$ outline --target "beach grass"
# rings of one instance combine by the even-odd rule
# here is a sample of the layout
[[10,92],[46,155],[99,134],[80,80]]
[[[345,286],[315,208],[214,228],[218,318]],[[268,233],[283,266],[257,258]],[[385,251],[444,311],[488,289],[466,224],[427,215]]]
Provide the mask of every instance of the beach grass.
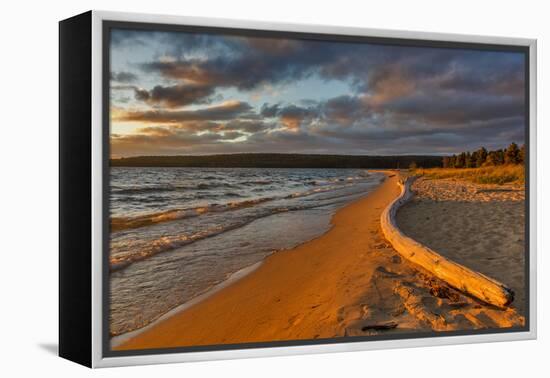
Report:
[[481,184],[496,184],[500,185],[510,183],[524,184],[525,180],[525,169],[523,165],[518,164],[516,165],[509,165],[489,166],[477,168],[428,168],[430,169],[418,168],[412,170],[412,174],[418,175],[435,179],[455,179],[468,181]]

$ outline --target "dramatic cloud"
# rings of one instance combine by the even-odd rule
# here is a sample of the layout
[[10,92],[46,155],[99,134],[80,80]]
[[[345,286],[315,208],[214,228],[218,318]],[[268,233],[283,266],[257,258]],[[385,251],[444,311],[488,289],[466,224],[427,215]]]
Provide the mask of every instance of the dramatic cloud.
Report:
[[277,124],[271,123],[267,123],[262,121],[252,120],[247,120],[240,119],[234,120],[228,122],[223,125],[218,129],[219,131],[230,130],[239,131],[252,134],[257,133],[271,129],[275,128]]
[[280,108],[280,104],[276,104],[270,105],[266,103],[264,103],[261,108],[260,114],[264,117],[270,118],[278,115]]
[[231,131],[219,133],[205,132],[207,133],[197,134],[181,128],[152,126],[139,129],[135,134],[129,135],[111,135],[111,150],[114,156],[128,155],[137,149],[146,153],[155,153],[159,151],[170,154],[190,149],[198,145],[202,147],[209,146],[216,146],[220,144],[225,144],[246,135],[238,131]]
[[355,123],[364,121],[371,113],[371,107],[361,98],[344,95],[330,99],[323,104],[321,108],[324,115],[328,123],[346,126],[351,125]]
[[230,120],[238,117],[246,119],[253,119],[258,117],[251,112],[252,108],[248,103],[236,101],[229,101],[222,104],[196,110],[181,110],[177,111],[167,110],[155,110],[121,111],[116,112],[112,117],[113,121],[139,122],[146,123],[167,123],[174,124],[189,121],[226,120]]
[[306,108],[294,105],[289,105],[279,110],[276,115],[278,116],[282,124],[288,129],[296,131],[304,122],[310,123],[314,118],[318,117],[319,114],[317,109],[313,108]]
[[505,96],[500,96],[496,97],[483,95],[470,94],[467,96],[446,95],[442,94],[436,97],[424,94],[416,94],[412,96],[396,100],[386,105],[387,110],[400,117],[414,118],[427,123],[434,123],[440,125],[449,125],[462,124],[466,126],[470,122],[487,120],[515,116],[522,116],[525,110],[523,100],[515,97]]
[[[306,39],[252,38],[245,36],[117,30],[112,35],[112,89],[121,92],[112,99],[113,152],[118,156],[155,153],[296,152],[372,154],[450,153],[484,146],[498,148],[513,142],[524,142],[525,115],[525,61],[522,53],[514,52],[435,48],[359,43],[341,43]],[[117,128],[137,123],[143,126],[130,134],[116,133]]]
[[195,104],[202,104],[210,102],[208,98],[213,95],[215,90],[213,86],[191,85],[186,85],[162,86],[158,85],[149,91],[136,89],[135,94],[136,98],[152,105],[158,105],[173,108],[181,107],[186,105]]
[[235,87],[241,90],[250,90],[267,83],[286,83],[303,78],[313,73],[313,69],[303,65],[294,65],[281,58],[259,59],[255,57],[230,60],[220,57],[213,60],[192,59],[173,62],[154,62],[141,65],[145,72],[157,72],[169,78],[202,85],[215,85],[219,87]]

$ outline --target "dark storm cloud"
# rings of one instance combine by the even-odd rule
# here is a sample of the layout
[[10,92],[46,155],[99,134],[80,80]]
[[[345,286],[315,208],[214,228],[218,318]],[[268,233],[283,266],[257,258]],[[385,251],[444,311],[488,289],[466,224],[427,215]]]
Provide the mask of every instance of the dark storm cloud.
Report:
[[[207,59],[201,58],[178,59],[171,61],[153,61],[142,64],[141,68],[147,73],[156,72],[168,78],[224,87],[234,87],[240,90],[251,90],[263,84],[270,84],[287,83],[302,79],[321,72],[324,65],[333,62],[337,56],[354,54],[358,45],[326,43],[315,41],[284,40],[260,38],[225,37],[216,39],[221,45],[225,45],[232,53],[216,55]],[[377,50],[377,46],[369,46],[363,45],[358,47],[363,51]]]
[[[216,56],[210,59],[180,59],[172,61],[154,61],[140,65],[147,72],[157,72],[167,78],[222,87],[234,87],[240,90],[251,90],[263,84],[288,83],[315,75],[325,79],[348,80],[358,93],[370,94],[379,104],[397,97],[405,96],[416,90],[453,90],[457,92],[479,92],[511,95],[522,94],[523,82],[523,60],[518,56],[505,56],[501,53],[476,51],[355,44],[341,44],[312,41],[295,41],[283,40],[278,44],[270,40],[241,38],[231,44],[233,54]],[[219,43],[228,43],[232,38],[223,38]]]
[[440,93],[436,96],[425,94],[416,94],[408,97],[404,97],[388,103],[385,107],[386,111],[392,113],[397,117],[413,118],[420,121],[440,125],[467,124],[474,121],[480,121],[516,116],[521,116],[525,113],[523,98],[507,96],[497,96],[477,95],[472,93],[467,96],[448,95]]
[[196,85],[190,84],[177,85],[167,86],[158,85],[149,90],[133,85],[112,85],[111,90],[130,90],[134,92],[134,98],[138,101],[146,103],[154,107],[175,108],[184,107],[193,104],[206,104],[211,103],[215,92],[215,88],[211,86]]
[[284,152],[308,151],[316,153],[340,153],[344,152],[350,154],[405,154],[414,153],[425,154],[427,150],[436,154],[445,154],[459,152],[465,149],[473,150],[483,146],[493,149],[500,148],[508,144],[510,140],[523,141],[522,136],[514,133],[522,128],[522,118],[512,118],[478,123],[473,127],[465,129],[457,128],[441,128],[437,129],[426,127],[414,129],[412,124],[410,130],[395,130],[376,127],[372,128],[356,126],[345,128],[325,126],[307,130],[302,129],[295,133],[288,130],[280,130],[264,134],[253,135],[247,142],[247,148]]
[[277,114],[282,124],[288,129],[295,130],[299,128],[305,122],[309,123],[319,115],[318,110],[314,108],[306,108],[294,105],[290,105],[283,108]]
[[[479,96],[468,99],[460,98],[458,102],[446,97],[436,100],[421,96],[405,103],[388,104],[383,112],[370,105],[366,97],[348,96],[339,96],[306,108],[271,106],[265,103],[262,108],[265,114],[268,109],[278,109],[268,113],[281,117],[280,122],[285,124],[281,116],[287,112],[295,116],[300,122],[300,134],[323,139],[327,143],[342,147],[361,141],[368,152],[378,150],[383,146],[396,146],[406,140],[415,140],[414,150],[418,152],[424,147],[436,152],[459,151],[466,145],[484,145],[495,147],[506,145],[511,141],[523,142],[523,130],[524,126],[523,107],[514,97],[507,101],[497,101],[491,97]],[[441,148],[434,148],[433,144],[436,140],[442,143]],[[282,131],[286,137],[292,138],[292,133]],[[298,129],[289,125],[287,131]],[[303,122],[304,119],[316,122]],[[280,135],[274,132],[271,137]],[[303,148],[307,148],[307,143],[304,143]]]
[[278,104],[271,105],[264,103],[261,108],[260,111],[261,116],[268,118],[278,117],[281,123],[288,129],[296,130],[305,122],[309,123],[320,116],[318,104],[313,103],[308,106],[300,106],[292,104],[285,106]]
[[181,85],[165,86],[157,85],[151,91],[135,88],[135,95],[136,99],[149,103],[151,105],[158,105],[170,108],[174,108],[181,107],[192,104],[204,104],[210,102],[210,97],[214,94],[215,90],[213,86],[193,85]]
[[458,136],[470,138],[477,143],[482,140],[488,139],[503,134],[507,134],[515,130],[522,130],[523,121],[523,117],[505,117],[492,120],[480,121],[473,122],[467,127],[463,125],[459,124],[451,126],[443,126],[435,124],[428,124],[411,120],[403,123],[404,127],[398,128],[385,126],[385,124],[394,122],[390,115],[389,118],[375,121],[366,119],[365,124],[356,124],[351,127],[343,129],[338,126],[326,124],[309,131],[315,134],[331,138],[344,140],[351,139],[375,141],[389,143],[401,138],[420,137],[427,137],[435,135],[442,137],[448,137],[450,144]]
[[345,95],[330,99],[322,105],[321,110],[329,123],[346,126],[359,121],[363,120],[370,115],[370,107],[361,99],[355,96],[349,96]]
[[280,104],[272,104],[264,103],[260,110],[261,116],[268,118],[277,117],[281,122],[285,126],[289,129],[296,129],[303,124],[308,124],[315,120],[322,120],[328,123],[340,126],[347,126],[355,122],[362,121],[370,114],[371,108],[364,100],[356,96],[342,95],[322,102],[306,101],[304,106],[295,105],[293,104],[284,106]]
[[[131,87],[134,91],[134,95],[136,100],[146,102],[148,102],[151,96],[150,95],[148,90],[142,88],[136,87]],[[123,89],[125,88],[120,88]]]
[[270,105],[268,103],[264,103],[261,108],[260,113],[263,117],[271,118],[277,116],[278,113],[280,109],[280,104],[276,104]]
[[472,92],[477,93],[481,92],[494,95],[515,96],[523,96],[525,87],[524,66],[524,61],[520,55],[501,54],[488,52],[490,53],[478,53],[477,56],[472,53],[461,59],[457,58],[444,74],[438,77],[433,81],[436,86],[442,89],[456,92]]
[[[522,54],[474,50],[443,49],[365,44],[239,37],[174,33],[121,33],[113,39],[120,47],[133,43],[154,46],[160,45],[157,57],[169,52],[170,59],[153,59],[133,65],[152,77],[161,77],[164,83],[147,90],[133,86],[135,98],[158,110],[125,111],[114,120],[177,125],[177,139],[180,144],[201,130],[209,132],[189,148],[202,152],[231,151],[309,151],[339,153],[449,153],[484,144],[488,147],[523,141],[525,102],[524,60]],[[255,109],[249,103],[236,101],[194,110],[173,110],[188,105],[209,103],[218,90],[233,88],[239,91],[242,98],[253,91],[261,93],[263,86],[285,85],[288,90],[297,89],[306,77],[327,83],[334,80],[349,86],[348,94],[337,96],[328,92],[321,100],[301,100],[287,103],[276,98],[274,104],[265,103]],[[233,132],[246,137],[243,142],[216,144],[225,136],[236,136]],[[140,137],[152,137],[142,132]],[[156,134],[155,138],[168,138]]]
[[204,85],[214,85],[220,87],[234,87],[240,90],[251,90],[263,84],[286,83],[304,78],[313,73],[313,68],[302,65],[296,65],[283,59],[258,59],[250,57],[237,60],[228,60],[222,57],[211,60],[190,59],[185,61],[167,62],[157,62],[147,63],[142,66],[145,72],[158,72],[166,77]]

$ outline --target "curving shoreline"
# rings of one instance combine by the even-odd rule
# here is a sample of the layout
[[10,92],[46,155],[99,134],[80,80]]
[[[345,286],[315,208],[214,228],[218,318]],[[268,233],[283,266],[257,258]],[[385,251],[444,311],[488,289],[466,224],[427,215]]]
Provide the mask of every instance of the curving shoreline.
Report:
[[388,178],[369,194],[338,211],[332,218],[332,228],[322,236],[294,248],[270,256],[254,271],[182,312],[172,315],[114,348],[120,350],[292,340],[372,335],[382,333],[405,333],[502,327],[520,327],[525,320],[512,309],[501,310],[491,306],[486,306],[462,294],[401,257],[385,240],[380,225],[381,212],[399,195],[398,178],[395,174],[387,174]]
[[[143,327],[178,306],[189,301],[227,279],[231,274],[264,259],[276,251],[289,249],[324,234],[330,227],[330,220],[337,210],[365,195],[369,191],[378,186],[384,174],[368,174],[363,170],[284,170],[276,169],[272,172],[246,169],[238,171],[217,170],[217,177],[228,176],[226,183],[242,187],[241,198],[233,208],[234,199],[225,197],[225,185],[212,185],[223,189],[215,190],[208,196],[201,192],[183,194],[203,201],[201,209],[210,209],[194,217],[177,217],[172,221],[111,233],[110,247],[110,260],[122,269],[110,269],[110,292],[109,331],[111,336],[120,335]],[[175,195],[174,201],[167,201],[165,207],[191,208],[192,202],[186,204],[177,199],[181,193],[169,193],[169,198]],[[183,170],[180,185],[188,175],[198,181],[201,176],[200,170],[189,173]],[[266,184],[245,186],[251,179],[265,179]],[[154,201],[149,206],[153,209],[161,210]],[[155,170],[138,172],[156,175]],[[211,171],[207,171],[204,176],[213,178]],[[218,184],[224,184],[224,180],[218,179]]]

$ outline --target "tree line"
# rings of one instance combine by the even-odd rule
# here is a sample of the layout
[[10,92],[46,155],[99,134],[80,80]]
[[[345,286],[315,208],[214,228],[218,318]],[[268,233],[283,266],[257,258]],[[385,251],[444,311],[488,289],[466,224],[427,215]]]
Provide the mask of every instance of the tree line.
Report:
[[243,153],[239,154],[230,154],[199,156],[194,155],[181,156],[144,156],[110,159],[111,166],[137,167],[243,167],[266,168],[381,168],[405,168],[414,162],[426,168],[435,167],[441,167],[441,156],[419,155],[395,156],[351,155],[330,155],[296,154],[256,153]]
[[474,168],[486,166],[495,166],[509,164],[523,164],[525,161],[525,143],[520,147],[515,143],[511,143],[507,148],[490,151],[488,151],[484,146],[473,152],[463,152],[457,155],[447,156],[443,158],[442,163],[444,168]]

